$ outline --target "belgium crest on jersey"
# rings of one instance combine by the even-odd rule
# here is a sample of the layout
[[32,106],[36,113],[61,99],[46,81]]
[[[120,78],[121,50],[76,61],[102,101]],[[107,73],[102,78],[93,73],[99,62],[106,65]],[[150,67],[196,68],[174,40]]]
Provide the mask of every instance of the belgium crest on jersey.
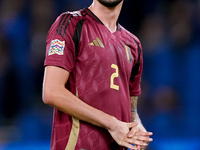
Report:
[[129,48],[126,44],[125,47],[125,48],[127,59],[129,62],[132,62],[133,58],[131,53],[130,46]]

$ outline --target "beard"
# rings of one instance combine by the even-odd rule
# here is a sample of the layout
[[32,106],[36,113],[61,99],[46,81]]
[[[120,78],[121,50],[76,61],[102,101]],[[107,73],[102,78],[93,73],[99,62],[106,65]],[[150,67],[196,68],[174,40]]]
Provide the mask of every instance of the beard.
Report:
[[114,7],[118,5],[122,0],[96,0],[99,2],[103,5],[107,7]]

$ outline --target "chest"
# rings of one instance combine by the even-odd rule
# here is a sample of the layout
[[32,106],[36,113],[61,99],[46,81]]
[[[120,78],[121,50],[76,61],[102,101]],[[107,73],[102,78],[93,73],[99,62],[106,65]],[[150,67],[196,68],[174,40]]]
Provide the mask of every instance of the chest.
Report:
[[82,32],[81,37],[79,48],[80,55],[78,56],[81,56],[80,60],[82,61],[86,61],[93,58],[97,59],[97,60],[105,62],[109,64],[112,63],[125,66],[132,68],[138,58],[137,57],[137,46],[134,41],[127,35],[122,32],[124,31],[117,31],[113,33],[110,32],[106,27],[102,25],[96,26],[88,25],[86,24],[83,28]]

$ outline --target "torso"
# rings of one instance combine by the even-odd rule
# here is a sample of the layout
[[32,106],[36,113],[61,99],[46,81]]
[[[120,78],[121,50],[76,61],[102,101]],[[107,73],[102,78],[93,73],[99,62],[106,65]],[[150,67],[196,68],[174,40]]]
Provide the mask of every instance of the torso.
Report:
[[[131,115],[130,112],[130,90],[129,84],[133,66],[138,62],[138,39],[128,32],[122,27],[119,24],[116,32],[112,33],[103,25],[99,19],[94,16],[88,9],[83,9],[75,18],[70,21],[71,24],[79,22],[81,20],[85,20],[82,26],[82,30],[79,43],[77,49],[77,55],[72,59],[75,59],[73,67],[69,69],[64,66],[60,65],[71,72],[69,80],[67,85],[68,89],[86,103],[106,113],[114,116],[118,119],[125,122],[130,122]],[[55,109],[54,123],[54,127],[52,136],[52,140],[59,138],[63,146],[61,149],[65,148],[70,138],[76,138],[75,150],[87,149],[88,150],[100,149],[107,150],[119,150],[124,148],[118,146],[106,130],[86,123],[78,120],[74,120],[69,116]],[[78,137],[69,136],[72,131],[72,127],[73,123],[78,124],[79,129],[75,131]],[[52,149],[56,149],[56,145],[59,139],[52,141]],[[135,93],[140,94],[140,88],[138,91],[134,91]],[[46,65],[48,65],[48,58],[46,61]],[[69,55],[63,59],[68,59]],[[67,47],[67,39],[65,39]],[[64,131],[67,136],[64,136]],[[68,32],[66,35],[68,39]]]

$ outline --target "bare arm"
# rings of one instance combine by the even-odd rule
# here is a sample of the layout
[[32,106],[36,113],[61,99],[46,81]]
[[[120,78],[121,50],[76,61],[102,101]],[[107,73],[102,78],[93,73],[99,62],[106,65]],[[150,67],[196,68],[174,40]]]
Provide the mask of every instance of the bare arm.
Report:
[[132,121],[136,121],[141,124],[142,124],[137,111],[137,106],[138,96],[132,96],[130,97],[131,109],[131,121],[134,122]]
[[[138,139],[137,138],[133,139],[127,139],[127,135],[130,129],[134,127],[136,127],[137,123],[126,123],[118,120],[114,117],[99,110],[85,103],[65,88],[65,85],[69,77],[70,73],[64,69],[58,67],[52,66],[46,66],[45,69],[43,88],[43,99],[44,103],[50,105],[67,114],[78,119],[89,123],[103,128],[107,129],[111,135],[119,145],[124,146],[128,148],[135,149],[137,149],[130,144],[141,144],[141,145],[145,144]],[[143,137],[138,137],[141,138]]]

